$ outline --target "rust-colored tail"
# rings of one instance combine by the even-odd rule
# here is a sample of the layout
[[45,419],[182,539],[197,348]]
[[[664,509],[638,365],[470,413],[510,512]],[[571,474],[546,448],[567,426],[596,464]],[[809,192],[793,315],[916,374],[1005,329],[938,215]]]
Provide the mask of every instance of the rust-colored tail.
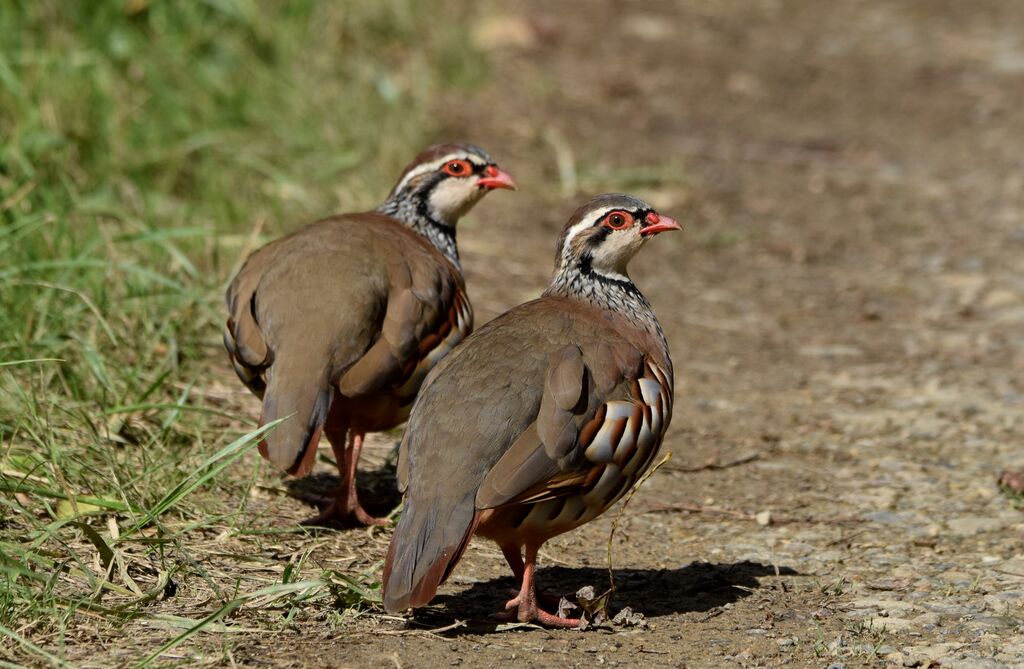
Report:
[[291,415],[259,443],[259,452],[278,467],[296,476],[303,476],[309,473],[313,466],[324,423],[331,405],[333,389],[328,382],[323,362],[290,359],[279,356],[267,371],[267,386],[263,396],[261,425]]
[[407,496],[400,520],[390,543],[383,571],[383,602],[386,610],[392,613],[422,606],[430,602],[439,587],[448,577],[465,550],[476,527],[479,517],[474,505],[475,491],[453,504],[435,504],[416,500],[411,496]]

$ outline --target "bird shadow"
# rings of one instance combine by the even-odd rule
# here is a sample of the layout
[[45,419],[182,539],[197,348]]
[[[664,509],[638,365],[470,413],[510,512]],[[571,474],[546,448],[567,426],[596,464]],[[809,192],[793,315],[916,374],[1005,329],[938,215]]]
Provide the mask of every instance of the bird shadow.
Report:
[[[770,576],[799,576],[799,572],[790,567],[770,565],[751,561],[733,563],[694,562],[674,569],[613,569],[615,587],[610,607],[613,614],[627,607],[647,618],[655,618],[676,614],[708,612],[751,595],[761,586],[759,578]],[[452,629],[454,635],[468,630],[475,633],[499,632],[499,624],[491,617],[515,588],[517,583],[510,576],[489,581],[476,583],[466,590],[456,594],[439,596],[434,601],[438,606],[417,610],[411,623],[416,626],[444,627],[459,619],[471,621],[468,626]],[[596,592],[600,593],[608,588],[608,573],[607,569],[553,567],[539,570],[537,578],[539,587],[556,585],[569,594],[586,585],[593,585]]]
[[[386,462],[377,468],[371,470],[361,469],[357,472],[356,481],[359,499],[365,510],[372,515],[378,517],[385,517],[401,503],[401,495],[397,490],[396,467],[392,462]],[[341,480],[337,474],[326,472],[316,472],[304,478],[287,480],[283,482],[289,496],[312,507],[322,509],[335,495]],[[363,526],[344,523],[333,519],[323,526],[333,529],[350,529]]]

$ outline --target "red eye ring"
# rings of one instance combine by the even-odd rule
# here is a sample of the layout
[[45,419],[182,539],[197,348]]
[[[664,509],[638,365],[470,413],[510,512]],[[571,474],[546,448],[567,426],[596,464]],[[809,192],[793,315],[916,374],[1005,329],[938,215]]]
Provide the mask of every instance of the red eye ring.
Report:
[[472,165],[468,160],[461,159],[449,161],[443,166],[442,170],[450,176],[459,177],[464,177],[473,173]]
[[624,211],[618,210],[610,213],[605,217],[602,223],[604,226],[614,230],[620,230],[625,229],[633,225],[634,219],[630,213]]

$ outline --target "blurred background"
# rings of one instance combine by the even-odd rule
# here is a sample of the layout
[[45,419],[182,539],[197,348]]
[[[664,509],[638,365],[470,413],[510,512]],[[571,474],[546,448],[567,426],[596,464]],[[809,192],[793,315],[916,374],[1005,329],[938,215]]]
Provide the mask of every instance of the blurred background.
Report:
[[[748,2],[682,0],[446,1],[122,0],[7,0],[0,13],[0,661],[37,666],[272,663],[291,666],[435,664],[473,647],[475,662],[498,663],[520,646],[623,663],[642,647],[667,666],[798,665],[1010,666],[1024,658],[1021,484],[998,488],[997,477],[1024,465],[1024,5],[993,0],[752,0]],[[685,233],[651,243],[630,269],[662,321],[676,362],[677,412],[666,445],[674,457],[636,496],[609,539],[614,514],[548,545],[546,583],[605,587],[608,546],[618,574],[614,608],[630,605],[655,624],[607,639],[522,630],[489,644],[477,622],[442,641],[410,632],[376,608],[378,567],[389,533],[310,533],[294,525],[310,513],[240,439],[256,425],[257,403],[233,378],[220,345],[223,287],[249,251],[323,215],[371,208],[384,198],[403,166],[428,143],[455,140],[479,143],[518,180],[521,191],[486,199],[460,227],[459,243],[478,324],[541,292],[549,276],[556,232],[583,199],[606,190],[635,193],[684,223]],[[500,552],[478,542],[424,626],[483,619],[507,583]],[[392,486],[385,462],[401,431],[370,443],[366,460]],[[300,639],[333,639],[313,655]]]

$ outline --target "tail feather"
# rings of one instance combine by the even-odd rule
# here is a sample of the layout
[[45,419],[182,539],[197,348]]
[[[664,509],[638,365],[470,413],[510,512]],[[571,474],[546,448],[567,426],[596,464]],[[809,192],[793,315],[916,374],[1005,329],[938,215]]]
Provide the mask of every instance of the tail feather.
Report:
[[474,504],[475,494],[470,493],[452,505],[418,504],[411,497],[407,497],[402,513],[389,547],[383,570],[383,605],[391,613],[423,606],[431,601],[439,587],[448,577],[468,545],[479,518]]
[[318,445],[331,403],[333,390],[329,384],[324,370],[305,370],[288,366],[287,361],[278,359],[268,372],[267,385],[263,397],[263,408],[260,425],[290,416],[260,442],[259,450],[262,455],[280,468],[295,476],[304,476],[310,472],[313,466]]

